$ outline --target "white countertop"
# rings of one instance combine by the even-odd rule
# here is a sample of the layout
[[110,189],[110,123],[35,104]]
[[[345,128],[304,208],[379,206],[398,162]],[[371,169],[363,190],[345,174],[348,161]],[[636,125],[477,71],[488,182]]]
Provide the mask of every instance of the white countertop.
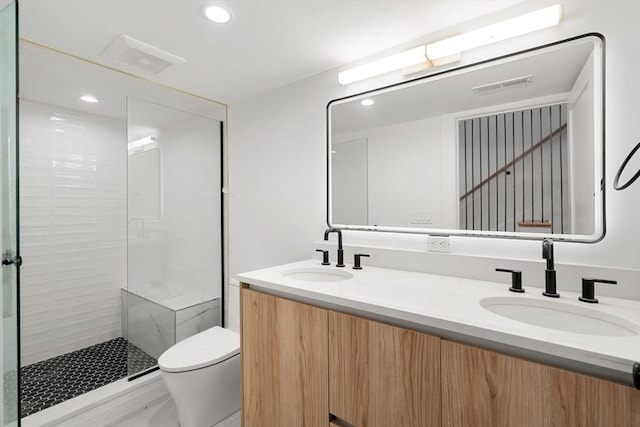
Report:
[[[425,331],[432,331],[448,338],[468,337],[483,342],[506,346],[548,356],[552,362],[555,358],[580,362],[595,368],[603,368],[613,373],[617,380],[632,383],[631,371],[634,362],[640,362],[640,335],[617,337],[581,334],[551,329],[509,319],[491,312],[480,305],[480,300],[489,297],[527,298],[547,302],[551,300],[580,307],[584,307],[620,317],[631,323],[640,331],[640,301],[600,296],[596,293],[599,304],[588,304],[578,301],[578,294],[560,290],[560,299],[543,297],[541,288],[525,287],[526,293],[519,294],[508,291],[509,284],[365,266],[360,270],[352,270],[351,265],[338,269],[333,266],[321,266],[320,261],[312,259],[259,270],[238,275],[238,280],[260,290],[269,291],[329,308],[362,314],[374,319],[395,320],[399,324],[412,324]],[[352,278],[334,282],[315,282],[292,279],[280,273],[290,270],[307,268],[345,271],[354,274]]]

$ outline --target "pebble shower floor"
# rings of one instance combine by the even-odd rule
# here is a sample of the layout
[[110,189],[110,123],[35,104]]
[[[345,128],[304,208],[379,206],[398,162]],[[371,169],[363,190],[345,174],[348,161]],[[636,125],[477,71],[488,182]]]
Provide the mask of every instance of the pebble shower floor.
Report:
[[21,369],[21,416],[25,417],[123,378],[128,375],[128,364],[132,373],[139,372],[157,365],[156,360],[122,338],[116,338],[101,343],[26,366]]

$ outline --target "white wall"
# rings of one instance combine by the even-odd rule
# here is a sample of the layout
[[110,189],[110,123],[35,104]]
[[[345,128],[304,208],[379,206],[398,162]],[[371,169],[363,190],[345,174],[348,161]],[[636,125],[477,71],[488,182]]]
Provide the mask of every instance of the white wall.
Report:
[[[232,106],[229,110],[230,233],[230,276],[242,272],[310,257],[316,241],[321,239],[325,223],[325,183],[326,105],[330,100],[403,80],[399,72],[342,88],[336,81],[336,70],[330,70],[294,84]],[[618,166],[640,137],[640,81],[637,77],[640,67],[640,56],[633,53],[640,51],[640,3],[633,1],[564,1],[565,19],[561,25],[464,54],[467,61],[478,60],[594,31],[601,32],[606,38],[606,187],[607,233],[603,240],[595,244],[557,243],[555,250],[557,263],[572,263],[636,269],[640,268],[640,183],[622,192],[614,192],[611,184]],[[458,237],[452,239],[454,253],[512,259],[541,260],[539,276],[528,280],[543,280],[540,242]],[[419,236],[345,232],[345,244],[366,240],[368,244],[396,247],[424,247],[427,237]],[[518,6],[529,10],[536,5],[544,6],[551,3],[531,1]],[[448,33],[475,28],[477,22],[451,29]],[[618,286],[640,288],[640,283],[622,283]],[[421,42],[435,40],[444,35],[425,37]],[[496,266],[494,261],[487,261],[486,270]]]
[[297,260],[308,258],[313,240],[321,238],[326,225],[326,209],[325,108],[329,97],[321,91],[335,80],[335,76],[327,74],[313,80],[312,85],[306,80],[260,97],[229,107],[229,159],[229,260],[231,277],[241,272]]
[[126,130],[125,122],[22,100],[20,106],[20,187],[21,253],[24,261],[21,271],[21,363],[25,365],[116,337],[120,335],[120,289],[126,282]]

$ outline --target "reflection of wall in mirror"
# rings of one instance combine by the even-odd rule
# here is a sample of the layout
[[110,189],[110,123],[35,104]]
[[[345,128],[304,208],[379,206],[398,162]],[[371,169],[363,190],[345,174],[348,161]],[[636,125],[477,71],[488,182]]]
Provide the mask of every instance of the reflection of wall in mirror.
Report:
[[[442,171],[446,166],[442,164],[442,145],[440,116],[426,119],[342,134],[332,136],[333,147],[339,146],[341,142],[352,141],[363,138],[368,139],[368,158],[367,162],[368,174],[368,222],[358,224],[430,228],[449,228],[455,225],[455,218],[449,218],[445,221],[442,214],[442,196],[443,192]],[[333,199],[333,223],[341,223],[336,215],[338,202],[334,194]],[[333,188],[342,185],[334,176]]]
[[333,145],[331,150],[332,184],[331,192],[332,196],[332,222],[336,224],[350,224],[357,225],[368,224],[368,142],[366,137],[339,143]]
[[589,58],[574,85],[569,96],[569,118],[570,162],[572,211],[573,215],[572,222],[574,226],[573,233],[578,234],[592,234],[595,229],[595,199],[594,182],[595,178],[594,171],[595,158],[593,125],[594,121],[594,93],[592,89],[595,79],[593,53]]

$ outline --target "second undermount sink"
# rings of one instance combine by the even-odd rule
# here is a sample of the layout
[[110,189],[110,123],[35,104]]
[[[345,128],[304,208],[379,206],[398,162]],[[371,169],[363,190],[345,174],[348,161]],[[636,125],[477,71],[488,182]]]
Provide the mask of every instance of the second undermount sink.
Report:
[[281,275],[291,279],[313,282],[335,282],[347,280],[353,277],[352,273],[346,271],[334,269],[329,267],[324,268],[320,267],[314,268],[311,267],[307,268],[299,268],[283,271]]
[[621,317],[599,311],[586,307],[582,307],[555,301],[547,301],[523,297],[489,297],[479,301],[482,307],[500,316],[541,327],[569,332],[600,336],[634,336],[640,334],[640,327]]

